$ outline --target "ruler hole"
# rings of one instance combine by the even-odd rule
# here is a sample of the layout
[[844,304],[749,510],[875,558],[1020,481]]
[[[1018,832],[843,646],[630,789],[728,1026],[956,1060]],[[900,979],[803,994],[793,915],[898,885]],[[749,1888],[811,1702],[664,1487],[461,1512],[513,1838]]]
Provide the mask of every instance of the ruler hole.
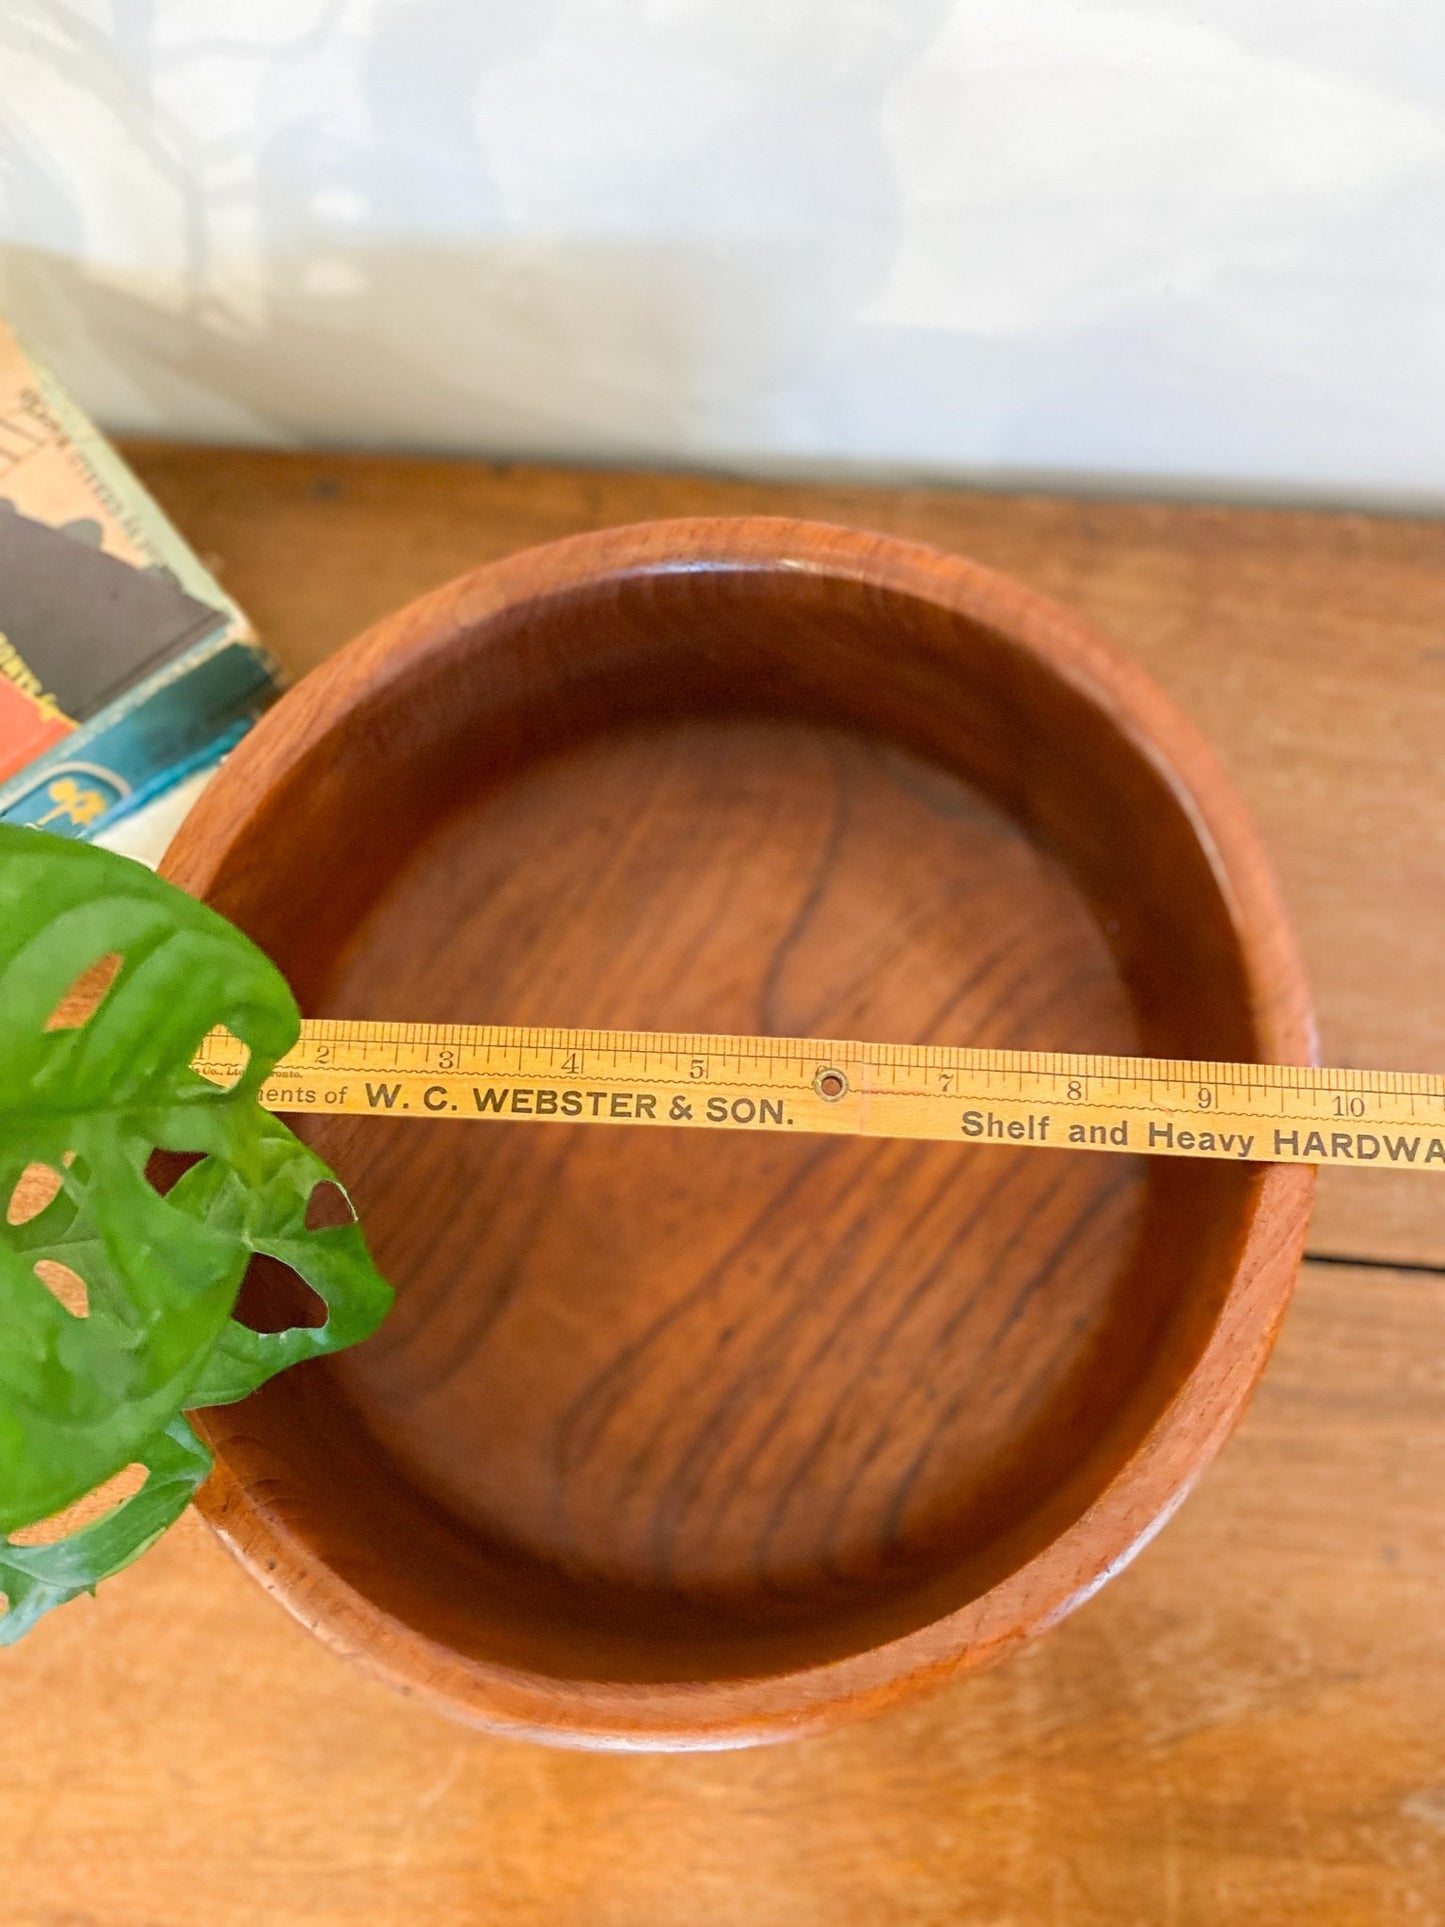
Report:
[[846,1094],[848,1087],[847,1075],[835,1067],[823,1067],[815,1074],[814,1087],[818,1095],[827,1101],[836,1101]]

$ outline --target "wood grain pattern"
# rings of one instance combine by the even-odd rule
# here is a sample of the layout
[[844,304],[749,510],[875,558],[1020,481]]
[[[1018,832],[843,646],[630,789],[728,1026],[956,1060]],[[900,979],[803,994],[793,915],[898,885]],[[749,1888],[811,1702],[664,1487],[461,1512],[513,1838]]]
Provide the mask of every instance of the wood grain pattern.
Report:
[[[1245,799],[1279,872],[1316,1001],[1327,1063],[1445,1071],[1445,893],[1445,813],[1439,808],[1439,746],[1445,739],[1445,552],[1438,521],[1343,514],[1002,495],[957,490],[768,484],[680,475],[622,474],[382,457],[195,450],[155,444],[129,449],[141,473],[199,543],[291,667],[301,670],[386,613],[439,582],[504,553],[586,529],[666,515],[783,513],[818,517],[919,539],[1000,569],[1081,611],[1136,657],[1207,735]],[[1311,1246],[1329,1254],[1445,1264],[1445,1218],[1409,1174],[1321,1174]]]
[[[263,1582],[330,1640],[469,1718],[589,1744],[712,1746],[810,1731],[987,1660],[1061,1617],[1153,1531],[1222,1440],[1265,1358],[1304,1236],[1313,1172],[856,1142],[445,1130],[408,1121],[308,1117],[305,1127],[351,1190],[400,1302],[387,1331],[332,1371],[288,1375],[245,1404],[200,1420],[220,1463],[200,1502]],[[233,917],[280,963],[309,1013],[636,1027],[859,1032],[873,1037],[1300,1061],[1312,1038],[1304,987],[1264,859],[1208,752],[1150,684],[1063,610],[937,551],[814,524],[742,519],[661,522],[550,545],[460,579],[384,622],[302,683],[236,751],[173,845],[166,871]]]
[[1030,1650],[923,1701],[829,1736],[732,1754],[629,1757],[560,1752],[466,1731],[362,1678],[274,1608],[195,1516],[97,1598],[51,1617],[0,1672],[7,1740],[0,1778],[8,1854],[7,1917],[18,1927],[292,1927],[477,1927],[632,1927],[655,1920],[710,1927],[948,1927],[965,1922],[1114,1927],[1121,1921],[1200,1927],[1437,1923],[1445,1880],[1441,1491],[1445,1486],[1445,1290],[1413,1274],[1306,1266],[1279,1345],[1242,1428],[1166,1532],[1090,1605]]
[[[583,1130],[486,1132],[470,1147],[447,1125],[365,1120],[315,1133],[345,1172],[388,1276],[439,1270],[454,1282],[443,1300],[410,1290],[384,1333],[340,1374],[392,1453],[469,1522],[550,1563],[636,1587],[777,1604],[816,1591],[824,1574],[843,1596],[881,1565],[892,1579],[933,1541],[983,1536],[983,1519],[1008,1513],[1020,1431],[1043,1434],[1027,1476],[1061,1477],[1077,1448],[1074,1412],[1099,1352],[1126,1377],[1141,1334],[1136,1305],[1117,1302],[1117,1253],[1137,1239],[1148,1187],[1139,1171],[1004,1152],[960,1163],[947,1146],[695,1141],[673,1132],[645,1151]],[[771,1034],[963,1034],[978,1021],[1015,1041],[1043,1035],[1062,1008],[1093,1048],[1137,1034],[1130,1006],[1097,926],[1063,876],[986,805],[926,766],[857,737],[789,723],[693,723],[617,736],[541,766],[452,819],[368,922],[326,992],[336,1010],[433,1009],[453,1018],[472,998],[524,1025],[569,1008],[596,1025],[761,1026]],[[958,940],[959,905],[985,935],[976,948]],[[991,1293],[960,1294],[960,1276],[994,1274]],[[1039,1243],[1060,1255],[1040,1282]],[[453,880],[439,918],[435,874]]]
[[[552,1751],[462,1731],[360,1678],[270,1605],[195,1516],[98,1597],[54,1616],[0,1667],[8,1916],[22,1927],[251,1927],[258,1919],[326,1927],[463,1927],[500,1918],[524,1927],[625,1927],[660,1919],[701,1927],[943,1927],[959,1921],[1020,1924],[1436,1922],[1445,1883],[1445,1638],[1439,1494],[1445,1486],[1445,1280],[1436,1275],[1307,1265],[1274,1357],[1237,1437],[1172,1524],[1099,1598],[1028,1652],[924,1701],[823,1739],[731,1755],[620,1758]],[[885,490],[772,489],[740,483],[203,449],[130,450],[189,538],[207,548],[290,661],[309,661],[441,578],[533,541],[651,514],[785,510],[914,533],[1003,567],[1091,612],[1201,721],[1265,830],[1304,943],[1331,1061],[1438,1064],[1445,1024],[1440,894],[1429,881],[1445,829],[1431,746],[1445,738],[1445,669],[1437,659],[1445,554],[1439,523]],[[1325,1173],[1313,1241],[1371,1256],[1445,1257],[1439,1214],[1408,1179],[1341,1186]],[[1383,857],[1364,820],[1383,785],[1397,837]],[[1271,708],[1269,690],[1293,664],[1293,703]],[[1374,717],[1403,719],[1382,755]]]

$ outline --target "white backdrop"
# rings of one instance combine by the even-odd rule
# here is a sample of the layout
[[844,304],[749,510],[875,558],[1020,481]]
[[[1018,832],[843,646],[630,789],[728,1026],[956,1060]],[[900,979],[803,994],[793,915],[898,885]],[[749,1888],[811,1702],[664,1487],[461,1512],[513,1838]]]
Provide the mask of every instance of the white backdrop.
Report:
[[109,427],[254,440],[380,445],[793,471],[882,465],[896,472],[1376,500],[1445,500],[1445,6],[1425,0],[4,0],[0,5],[0,304]]

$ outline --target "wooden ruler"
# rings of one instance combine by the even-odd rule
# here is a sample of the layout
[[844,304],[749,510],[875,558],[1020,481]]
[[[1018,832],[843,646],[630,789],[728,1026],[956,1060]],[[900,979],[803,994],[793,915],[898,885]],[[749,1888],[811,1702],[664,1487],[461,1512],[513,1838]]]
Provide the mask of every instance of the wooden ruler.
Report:
[[[1362,1166],[1445,1173],[1445,1077],[1426,1074],[746,1036],[321,1020],[304,1022],[300,1040],[259,1091],[262,1104],[279,1112],[484,1122],[520,1121],[833,1134],[1257,1161]],[[245,1051],[227,1032],[215,1032],[204,1043],[195,1067],[214,1082],[229,1083],[242,1073]]]

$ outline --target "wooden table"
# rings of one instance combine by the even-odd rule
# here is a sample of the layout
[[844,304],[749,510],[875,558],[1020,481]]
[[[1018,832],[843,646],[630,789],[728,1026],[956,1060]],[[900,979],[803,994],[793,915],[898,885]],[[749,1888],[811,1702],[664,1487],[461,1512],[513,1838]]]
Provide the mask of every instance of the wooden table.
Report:
[[[1160,1539],[1095,1601],[1030,1651],[918,1705],[828,1738],[730,1755],[613,1757],[553,1752],[456,1728],[353,1674],[265,1600],[192,1515],[140,1565],[0,1659],[0,1824],[10,1927],[242,1927],[242,1923],[723,1927],[884,1927],[888,1923],[1445,1922],[1445,1187],[1415,1176],[1325,1173],[1307,1267],[1273,1364],[1239,1435]],[[681,513],[797,513],[906,533],[998,566],[1081,608],[1147,665],[1216,743],[1274,850],[1317,991],[1325,1058],[1337,1064],[1445,1068],[1445,523],[912,490],[772,486],[665,476],[150,447],[129,450],[143,477],[296,672],[417,591],[484,560],[573,530]]]

